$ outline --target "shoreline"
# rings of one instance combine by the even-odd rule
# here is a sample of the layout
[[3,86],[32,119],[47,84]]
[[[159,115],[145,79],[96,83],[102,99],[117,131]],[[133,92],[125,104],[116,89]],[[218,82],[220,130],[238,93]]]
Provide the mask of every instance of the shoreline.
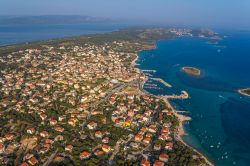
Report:
[[[177,111],[170,103],[166,97],[160,97],[152,94],[148,92],[151,95],[157,98],[162,99],[169,108],[173,111],[174,115],[178,118],[179,122],[178,130],[176,136],[177,136],[176,138],[186,146],[190,148],[195,152],[201,156],[205,161],[207,165],[211,166],[215,166],[214,165],[206,156],[190,145],[186,143],[183,139],[183,135],[184,137],[187,133],[185,131],[184,125],[183,123],[187,121],[191,121],[192,120],[191,117],[180,114]],[[139,52],[143,50],[141,50],[137,52],[136,57],[132,62],[134,63],[130,63],[134,66],[131,66],[138,70],[141,71],[141,69],[132,64],[136,64],[136,62],[139,58]],[[147,81],[146,77],[143,81],[142,88],[143,88],[144,83]],[[156,47],[156,44],[154,43],[153,49],[157,48]],[[144,92],[140,90],[141,92],[142,93],[146,93]],[[147,48],[146,50],[148,50]]]
[[250,94],[249,94],[243,91],[248,90],[250,90],[250,88],[246,88],[244,89],[240,89],[236,91],[242,95],[249,97],[250,97]]
[[191,117],[184,115],[178,113],[176,109],[172,106],[168,100],[169,99],[163,98],[164,101],[171,110],[173,111],[174,115],[178,118],[179,122],[179,124],[177,133],[176,137],[177,135],[177,140],[178,140],[184,144],[186,146],[190,148],[202,157],[208,165],[213,166],[215,165],[210,161],[209,160],[206,156],[190,145],[186,143],[183,139],[183,136],[187,135],[187,134],[184,127],[184,122],[189,121],[193,120],[192,119]]
[[[197,151],[197,150],[186,143],[184,141],[182,138],[186,133],[183,125],[184,122],[187,121],[191,120],[191,118],[187,116],[179,114],[177,112],[172,106],[166,98],[165,99],[166,104],[170,107],[175,115],[179,120],[178,132],[177,133],[179,139],[178,140],[182,142],[185,145],[189,147],[203,158],[204,158],[207,164],[209,165],[213,165],[203,154]],[[138,68],[140,67],[136,67],[136,62],[139,58],[139,57],[138,53],[141,51],[151,50],[152,49],[156,49],[157,47],[156,42],[154,43],[151,44],[153,45],[147,44],[149,45],[144,45],[145,49],[140,50],[137,52],[135,52],[135,58],[131,63],[131,67],[135,68],[135,70],[138,70],[142,75],[141,71],[142,70]],[[61,38],[57,39],[52,39],[40,41],[35,41],[24,45],[36,44],[39,44],[45,42],[56,40],[65,40],[68,38]],[[0,47],[0,48],[13,47],[23,45],[21,44],[16,44],[14,45],[6,46]],[[148,93],[149,94],[156,97],[156,98],[160,98],[161,97]],[[148,78],[146,77],[143,81],[144,84]],[[140,89],[141,93],[146,94],[143,90]],[[88,35],[83,35],[79,36],[75,36],[77,37],[86,36],[90,36]],[[69,37],[68,39],[72,38],[76,38],[74,37]],[[143,89],[143,85],[142,88]]]
[[202,74],[201,70],[197,68],[193,67],[185,66],[184,68],[183,66],[181,70],[185,73],[189,75],[196,76],[196,77],[200,77]]

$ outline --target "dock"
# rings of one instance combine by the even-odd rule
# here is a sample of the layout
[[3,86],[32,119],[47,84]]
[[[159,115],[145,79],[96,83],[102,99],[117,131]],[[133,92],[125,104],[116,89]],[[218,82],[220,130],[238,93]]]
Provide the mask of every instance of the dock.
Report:
[[162,79],[160,78],[150,78],[150,79],[161,82],[163,84],[167,87],[172,88],[172,85],[171,85]]
[[156,73],[156,70],[140,70],[143,72],[147,72]]
[[183,91],[182,90],[181,95],[174,95],[176,94],[172,95],[168,95],[164,96],[163,95],[160,97],[163,97],[167,99],[188,99],[189,98],[189,94],[185,91]]

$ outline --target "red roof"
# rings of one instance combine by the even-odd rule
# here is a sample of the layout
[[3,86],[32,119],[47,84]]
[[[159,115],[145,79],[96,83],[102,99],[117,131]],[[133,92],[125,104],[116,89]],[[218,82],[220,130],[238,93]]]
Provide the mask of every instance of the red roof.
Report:
[[24,162],[19,166],[27,166],[29,165],[25,162]]
[[144,158],[141,162],[141,166],[150,166],[150,161],[145,159]]
[[156,160],[153,165],[154,166],[164,166],[164,163],[158,160]]

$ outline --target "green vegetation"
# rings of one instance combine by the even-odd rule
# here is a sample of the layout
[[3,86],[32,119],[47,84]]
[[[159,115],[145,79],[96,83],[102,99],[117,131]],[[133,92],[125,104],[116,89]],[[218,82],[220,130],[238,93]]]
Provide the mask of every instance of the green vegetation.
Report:
[[200,76],[201,74],[201,70],[197,68],[193,67],[183,67],[182,69],[185,73],[196,76]]
[[243,95],[248,96],[250,96],[250,88],[245,88],[247,89],[240,89],[239,92],[240,93]]

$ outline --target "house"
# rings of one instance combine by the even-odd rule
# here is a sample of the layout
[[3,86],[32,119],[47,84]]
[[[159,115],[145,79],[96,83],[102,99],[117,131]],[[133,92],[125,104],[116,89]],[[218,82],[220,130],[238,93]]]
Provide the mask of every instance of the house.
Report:
[[147,128],[146,127],[141,127],[140,132],[141,130],[144,134],[147,130]]
[[26,162],[22,162],[24,163],[20,164],[20,166],[29,166]]
[[154,150],[158,151],[161,150],[161,144],[155,144],[154,146]]
[[164,113],[168,115],[168,116],[172,115],[172,112],[169,110],[165,109],[161,111],[163,112],[161,113]]
[[87,126],[89,130],[93,130],[97,127],[97,123],[94,122],[90,122]]
[[47,138],[46,140],[45,138],[45,143],[48,144],[53,144],[55,142],[51,139]]
[[59,120],[60,122],[64,120],[65,119],[67,118],[64,116],[59,116],[58,118],[58,122]]
[[143,138],[143,135],[139,134],[138,133],[135,137],[135,141],[137,142],[141,142]]
[[40,114],[40,117],[43,121],[46,120],[47,116],[46,114]]
[[48,121],[51,123],[49,124],[53,126],[57,124],[57,120],[51,119],[53,120]]
[[94,153],[96,156],[100,156],[106,153],[103,152],[105,151],[100,150],[96,150]]
[[86,151],[84,151],[80,153],[80,158],[81,160],[86,159],[88,159],[91,155],[92,154]]
[[42,131],[40,134],[41,137],[48,137],[49,135],[50,134],[46,131]]
[[156,133],[157,129],[157,126],[155,125],[150,125],[148,131],[154,133]]
[[64,128],[62,127],[56,127],[55,130],[62,133],[64,130]]
[[150,161],[146,159],[145,159],[141,160],[141,161],[140,165],[143,166],[150,166]]
[[106,153],[110,152],[111,151],[111,147],[108,145],[104,144],[103,146],[102,144],[102,150]]
[[27,128],[27,133],[30,134],[34,134],[35,133],[35,129],[33,128],[29,128],[28,130]]
[[71,145],[66,145],[65,150],[65,151],[72,152],[73,148],[73,146]]
[[0,144],[0,153],[3,153],[5,150],[5,146],[2,144]]
[[162,127],[161,133],[169,134],[169,128],[165,127],[163,129]]
[[32,158],[33,156],[34,158],[34,154],[29,153],[27,154],[23,157],[23,160],[28,160]]
[[162,152],[159,156],[159,160],[165,162],[167,162],[169,158],[169,156],[167,154],[163,153]]
[[78,121],[78,119],[76,118],[70,118],[68,122],[68,124],[72,126],[76,126],[76,124]]
[[173,142],[167,142],[165,146],[165,149],[168,150],[172,150],[173,148]]
[[43,154],[47,153],[48,152],[50,148],[49,147],[45,147],[41,149],[40,148],[40,153]]
[[162,161],[156,160],[155,159],[153,166],[164,166],[164,163]]
[[103,135],[101,131],[96,131],[95,133],[95,137],[100,138],[102,138]]
[[142,141],[146,144],[149,144],[151,142],[151,138],[146,138]]
[[152,133],[148,133],[147,132],[146,137],[151,138],[153,137],[153,134]]
[[63,161],[64,157],[57,155],[54,159],[54,161],[59,163]]
[[35,165],[39,162],[38,161],[35,157],[32,157],[29,161],[28,159],[28,163],[31,165]]
[[5,134],[5,136],[4,136],[6,140],[11,140],[15,137],[14,136],[13,134]]
[[2,137],[0,137],[0,143],[2,143],[6,141],[6,138]]
[[102,142],[106,144],[109,143],[109,138],[108,137],[104,137],[102,140]]

